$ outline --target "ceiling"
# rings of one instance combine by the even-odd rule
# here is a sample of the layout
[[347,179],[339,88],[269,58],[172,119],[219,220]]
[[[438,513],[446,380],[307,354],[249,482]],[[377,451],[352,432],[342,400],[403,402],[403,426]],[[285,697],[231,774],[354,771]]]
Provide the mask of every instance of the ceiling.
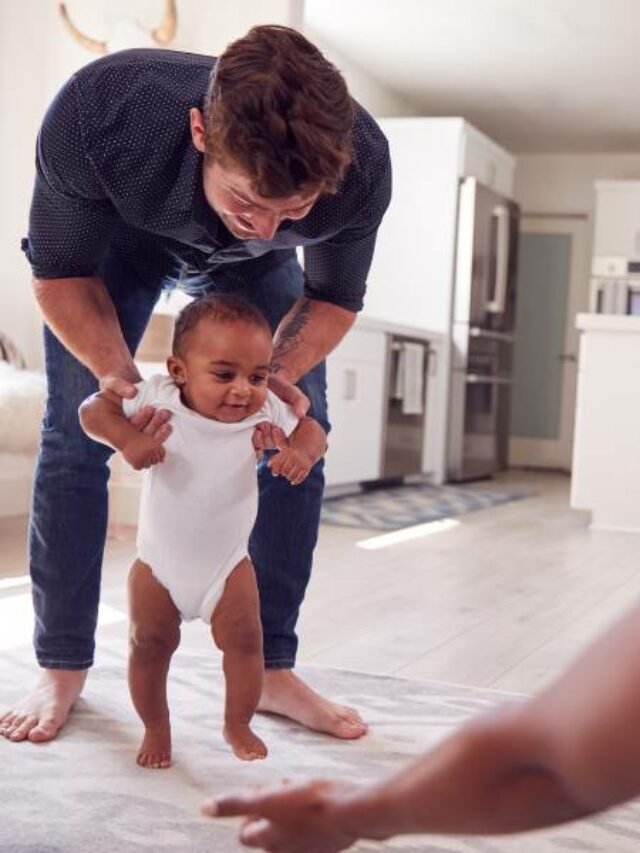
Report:
[[418,115],[461,115],[515,153],[575,153],[640,152],[640,0],[304,0],[305,28],[361,69],[411,102]]

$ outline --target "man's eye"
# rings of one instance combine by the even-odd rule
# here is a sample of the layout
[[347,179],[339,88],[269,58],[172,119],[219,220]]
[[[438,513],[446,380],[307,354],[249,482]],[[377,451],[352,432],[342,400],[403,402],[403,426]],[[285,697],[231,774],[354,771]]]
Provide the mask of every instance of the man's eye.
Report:
[[240,198],[236,196],[233,196],[234,201],[244,209],[249,209],[254,207],[253,203],[247,200]]

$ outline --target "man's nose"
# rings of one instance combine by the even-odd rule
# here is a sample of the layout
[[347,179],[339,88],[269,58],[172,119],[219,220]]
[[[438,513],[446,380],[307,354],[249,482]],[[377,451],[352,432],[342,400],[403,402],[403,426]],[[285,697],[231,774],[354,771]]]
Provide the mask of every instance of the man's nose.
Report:
[[268,211],[264,211],[254,215],[253,220],[253,226],[255,230],[262,239],[269,240],[273,238],[281,220],[280,214]]

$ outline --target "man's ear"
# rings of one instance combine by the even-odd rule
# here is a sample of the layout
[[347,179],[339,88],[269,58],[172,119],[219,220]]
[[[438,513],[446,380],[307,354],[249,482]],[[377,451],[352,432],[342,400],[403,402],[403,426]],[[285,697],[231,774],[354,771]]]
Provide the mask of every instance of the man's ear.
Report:
[[190,117],[190,125],[192,140],[195,148],[201,153],[205,153],[205,136],[204,119],[201,111],[195,107],[190,109],[189,113]]
[[177,386],[182,386],[186,384],[186,372],[183,360],[177,356],[171,355],[167,360],[167,369],[169,374]]

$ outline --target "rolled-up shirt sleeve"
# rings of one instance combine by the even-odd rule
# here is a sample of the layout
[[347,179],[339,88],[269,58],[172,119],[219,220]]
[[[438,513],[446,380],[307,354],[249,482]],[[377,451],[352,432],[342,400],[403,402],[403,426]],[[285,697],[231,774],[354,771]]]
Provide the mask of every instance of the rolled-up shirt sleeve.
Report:
[[388,154],[378,170],[374,170],[375,180],[369,192],[366,204],[351,224],[334,235],[318,243],[306,246],[304,250],[305,282],[305,295],[311,298],[331,302],[348,310],[356,312],[362,310],[369,271],[374,251],[378,228],[391,199],[391,166]]
[[84,145],[79,96],[73,79],[59,92],[46,114],[38,135],[36,150],[36,176],[30,211],[28,240],[23,240],[23,249],[29,260],[35,277],[45,279],[89,276],[95,274],[118,218],[115,209],[99,183]]

